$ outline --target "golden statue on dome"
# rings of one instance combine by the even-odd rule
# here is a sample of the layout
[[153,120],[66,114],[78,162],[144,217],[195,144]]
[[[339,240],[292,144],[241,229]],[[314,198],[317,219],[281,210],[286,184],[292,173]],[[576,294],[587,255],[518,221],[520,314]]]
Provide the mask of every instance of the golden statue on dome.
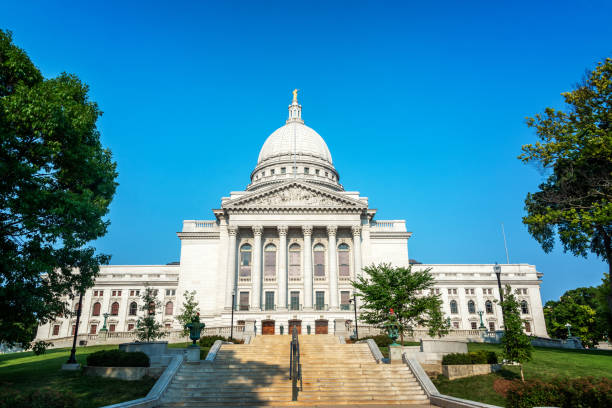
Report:
[[297,89],[295,89],[292,91],[293,95],[293,102],[296,103],[297,103],[297,95],[299,90]]

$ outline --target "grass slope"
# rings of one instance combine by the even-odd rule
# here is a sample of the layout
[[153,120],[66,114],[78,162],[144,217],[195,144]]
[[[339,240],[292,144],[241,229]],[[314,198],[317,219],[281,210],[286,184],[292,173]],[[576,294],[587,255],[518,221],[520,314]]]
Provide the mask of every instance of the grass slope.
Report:
[[[0,393],[10,390],[29,392],[44,388],[49,388],[61,392],[71,391],[79,401],[79,407],[90,408],[117,403],[145,396],[156,381],[148,377],[139,381],[126,381],[96,377],[83,376],[80,371],[72,372],[60,370],[62,364],[66,362],[70,354],[70,349],[54,349],[47,351],[45,355],[36,356],[31,352],[26,352],[0,355]],[[86,358],[88,354],[101,350],[116,349],[117,345],[81,347],[77,348],[77,359],[82,365],[86,365]]]
[[[545,381],[556,377],[571,378],[588,377],[603,377],[612,378],[612,351],[594,350],[590,351],[584,350],[569,350],[544,348],[536,347],[532,356],[532,360],[524,365],[525,376],[526,380],[540,379]],[[441,376],[433,381],[436,386],[441,393],[457,397],[501,406],[505,406],[505,398],[494,390],[494,385],[497,384],[498,388],[508,384],[506,380],[516,380],[520,378],[518,366],[505,366],[499,373],[466,378],[450,381]],[[485,350],[494,351],[501,355],[501,346],[497,345],[478,343],[469,343],[468,347],[469,351]]]

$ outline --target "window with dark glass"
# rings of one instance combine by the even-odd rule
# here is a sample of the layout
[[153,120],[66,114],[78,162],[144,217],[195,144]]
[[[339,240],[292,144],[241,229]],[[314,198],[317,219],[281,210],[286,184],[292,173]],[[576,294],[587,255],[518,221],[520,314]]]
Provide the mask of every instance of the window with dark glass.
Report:
[[290,294],[290,304],[291,310],[299,310],[299,292],[297,291],[292,291]]
[[350,277],[350,256],[349,248],[348,244],[343,243],[338,246],[338,257],[339,277]]
[[132,302],[130,305],[129,310],[129,315],[135,316],[137,313],[137,304],[136,302]]
[[240,249],[240,277],[245,278],[250,278],[251,274],[252,252],[252,247],[248,244],[243,244]]
[[54,325],[53,328],[53,336],[55,336],[59,335],[60,325]]
[[468,303],[468,311],[471,315],[472,314],[476,313],[476,310],[474,301],[470,300]]
[[111,315],[116,316],[118,315],[119,311],[119,303],[117,302],[113,302],[113,304],[111,306]]
[[299,244],[293,243],[289,248],[289,277],[301,277],[301,248]]
[[101,305],[99,302],[95,302],[97,303],[94,303],[92,313],[93,316],[99,316],[101,311]]
[[129,323],[127,329],[128,331],[132,331],[134,329],[134,325],[133,323]]
[[92,324],[90,327],[90,334],[96,334],[97,332],[97,326],[96,324]]
[[456,301],[454,300],[453,299],[450,303],[450,310],[452,314],[458,314],[458,306]]
[[521,310],[522,314],[528,314],[529,312],[529,310],[527,302],[524,300],[520,302],[521,308]]
[[477,330],[477,323],[473,321],[471,323],[471,329],[475,330],[476,328]]
[[495,332],[495,323],[493,322],[489,322],[489,331],[493,332],[494,330]]
[[111,332],[115,332],[116,326],[116,324],[110,324],[109,327],[109,331]]
[[325,292],[323,291],[316,291],[315,296],[315,304],[316,310],[323,310],[325,306]]
[[493,305],[491,301],[489,300],[488,299],[485,303],[485,307],[487,315],[488,314],[493,314]]
[[273,244],[269,244],[265,246],[264,255],[264,277],[271,279],[275,277],[276,273],[276,246]]
[[318,244],[314,246],[314,277],[325,277],[325,248],[322,244]]
[[350,308],[350,292],[348,291],[341,291],[340,296],[340,306],[341,310],[349,310]]
[[525,322],[525,331],[527,332],[531,332],[531,326],[530,322]]
[[240,292],[239,301],[239,309],[243,311],[249,310],[249,292]]
[[275,306],[274,301],[274,292],[272,291],[269,291],[265,292],[265,310],[274,310]]

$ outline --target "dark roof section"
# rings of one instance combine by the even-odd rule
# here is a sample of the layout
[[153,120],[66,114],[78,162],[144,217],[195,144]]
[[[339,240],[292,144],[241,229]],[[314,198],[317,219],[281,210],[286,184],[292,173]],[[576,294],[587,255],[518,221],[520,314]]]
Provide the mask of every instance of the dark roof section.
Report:
[[174,262],[170,262],[165,265],[180,265],[180,262],[176,261],[172,261]]
[[411,265],[418,264],[422,264],[422,262],[420,262],[414,259],[409,259],[409,264]]

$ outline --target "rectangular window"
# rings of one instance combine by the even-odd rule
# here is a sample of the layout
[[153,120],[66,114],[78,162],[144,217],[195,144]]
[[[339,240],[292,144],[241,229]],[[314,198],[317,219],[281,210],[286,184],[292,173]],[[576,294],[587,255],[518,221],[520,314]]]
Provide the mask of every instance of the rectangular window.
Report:
[[112,294],[113,297],[116,296],[116,290],[114,290],[113,289]]
[[299,310],[299,292],[297,291],[292,291],[290,294],[290,304],[291,310]]
[[115,332],[116,326],[116,324],[110,324],[109,327],[109,331],[111,332]]
[[476,330],[477,328],[477,323],[473,321],[471,323],[471,328],[472,330]]
[[531,327],[530,322],[525,322],[525,331],[529,333],[531,332]]
[[309,169],[310,168],[306,167],[304,169],[304,174],[309,174]]
[[325,306],[325,292],[323,291],[316,291],[315,296],[315,300],[316,310],[324,310]]
[[174,289],[166,289],[166,296],[175,296],[176,292],[176,290]]
[[325,277],[325,252],[320,250],[315,250],[314,253],[314,276],[317,277]]
[[97,332],[97,326],[96,324],[92,324],[90,328],[90,334],[96,334]]
[[76,325],[72,325],[71,335],[73,336],[75,333],[76,329]]
[[273,169],[271,169],[271,175],[274,175],[275,174],[275,170]]
[[239,303],[239,310],[240,310],[244,311],[249,310],[249,292],[240,292]]
[[281,170],[281,174],[286,174],[286,169],[285,167],[281,167],[280,172]]
[[339,276],[343,277],[347,277],[350,276],[349,257],[349,251],[339,251],[338,254],[339,272]]
[[459,329],[459,322],[455,321],[454,323],[453,321],[453,328],[458,329]]
[[167,329],[171,329],[171,324],[169,323],[165,323],[165,328]]
[[493,332],[494,330],[495,332],[495,323],[493,322],[489,322],[489,331]]
[[468,294],[474,295],[475,293],[474,289],[472,288],[465,288],[465,293]]
[[320,170],[319,169],[315,169],[315,174],[318,176],[320,174]]
[[241,251],[240,254],[241,259],[240,262],[240,277],[245,277],[247,278],[251,276],[251,251]]
[[276,273],[276,251],[264,251],[264,276],[270,278],[274,278]]
[[132,331],[134,329],[134,325],[133,323],[129,323],[127,329],[128,331]]
[[340,301],[341,303],[341,310],[349,310],[350,308],[350,301],[349,303],[350,296],[350,292],[348,291],[341,291]]
[[53,336],[55,336],[59,335],[60,325],[54,325],[53,328]]
[[265,292],[265,310],[274,310],[275,306],[274,301],[274,292],[272,291],[269,291]]

